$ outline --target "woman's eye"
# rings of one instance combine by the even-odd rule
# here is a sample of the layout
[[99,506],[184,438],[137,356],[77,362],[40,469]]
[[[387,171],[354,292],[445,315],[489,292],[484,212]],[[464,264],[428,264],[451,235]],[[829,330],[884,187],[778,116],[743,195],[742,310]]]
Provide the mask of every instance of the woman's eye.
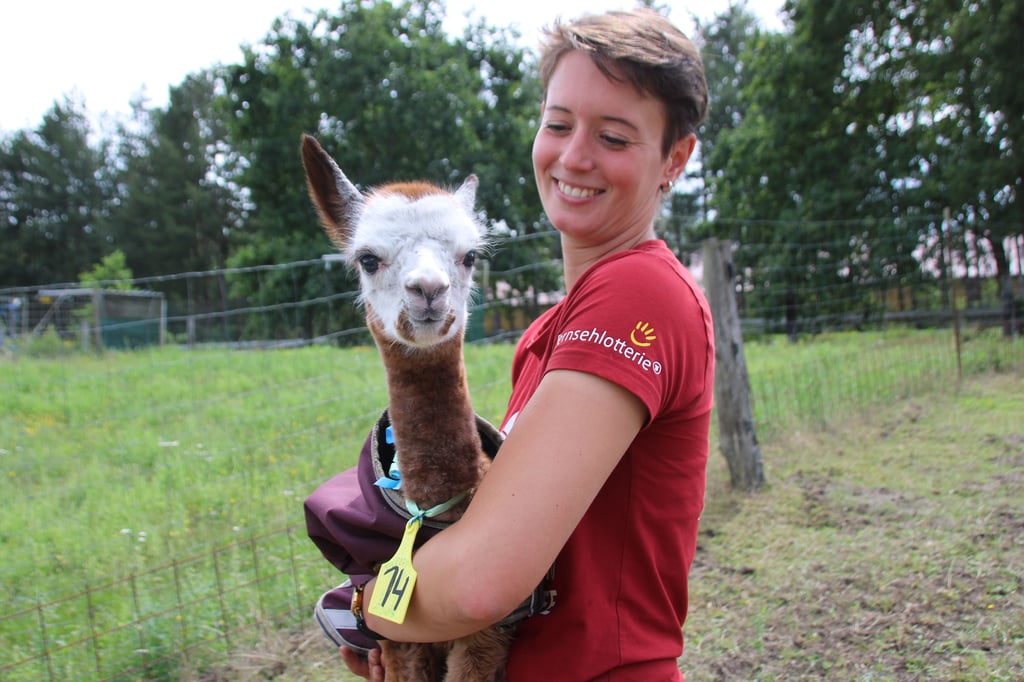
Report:
[[626,147],[628,144],[628,140],[614,136],[605,134],[602,137],[606,144],[613,147]]
[[377,272],[381,263],[380,258],[372,254],[365,254],[358,257],[358,262],[365,273],[371,275]]
[[475,263],[477,259],[478,255],[476,251],[472,250],[465,254],[462,260],[462,265],[467,268],[471,268]]
[[562,133],[566,132],[570,129],[568,125],[561,123],[553,122],[545,123],[543,127],[547,130],[556,133]]

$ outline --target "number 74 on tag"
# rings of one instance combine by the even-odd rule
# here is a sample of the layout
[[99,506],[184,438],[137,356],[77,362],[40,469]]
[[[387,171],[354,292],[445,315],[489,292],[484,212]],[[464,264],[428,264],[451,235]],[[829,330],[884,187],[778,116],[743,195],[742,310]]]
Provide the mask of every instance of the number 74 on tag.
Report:
[[372,614],[398,624],[404,623],[417,577],[417,573],[412,564],[412,553],[416,536],[423,520],[414,516],[407,524],[399,547],[394,556],[383,565],[378,575],[377,583],[372,595],[368,610]]

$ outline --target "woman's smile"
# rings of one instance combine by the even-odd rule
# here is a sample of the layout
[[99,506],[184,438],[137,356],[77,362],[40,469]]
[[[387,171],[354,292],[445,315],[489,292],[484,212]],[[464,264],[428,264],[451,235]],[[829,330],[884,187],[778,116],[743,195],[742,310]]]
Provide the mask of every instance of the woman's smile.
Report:
[[601,190],[571,185],[561,180],[556,180],[557,187],[562,194],[575,199],[584,199],[592,197],[603,191]]

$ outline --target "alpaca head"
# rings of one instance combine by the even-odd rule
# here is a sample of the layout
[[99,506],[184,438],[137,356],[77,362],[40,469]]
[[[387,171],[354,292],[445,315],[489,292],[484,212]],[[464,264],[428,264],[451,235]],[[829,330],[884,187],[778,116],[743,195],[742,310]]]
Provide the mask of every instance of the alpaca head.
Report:
[[302,153],[309,193],[328,235],[345,256],[348,264],[359,272],[362,300],[367,312],[367,324],[379,342],[423,349],[464,334],[475,260],[484,247],[484,232],[473,211],[478,180],[473,174],[453,193],[426,183],[392,183],[378,187],[364,196],[349,180],[313,137],[303,136]]

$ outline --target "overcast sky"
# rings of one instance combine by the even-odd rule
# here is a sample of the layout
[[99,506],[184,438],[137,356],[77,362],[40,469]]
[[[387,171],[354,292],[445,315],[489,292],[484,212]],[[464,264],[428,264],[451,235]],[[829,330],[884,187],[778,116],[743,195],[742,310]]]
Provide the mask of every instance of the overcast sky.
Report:
[[[131,100],[143,92],[152,106],[165,106],[169,87],[181,83],[186,75],[218,63],[237,63],[241,58],[240,45],[257,43],[267,34],[274,19],[288,12],[300,18],[306,9],[339,9],[341,2],[282,0],[177,0],[168,3],[149,0],[6,0],[0,8],[0,132],[36,127],[54,101],[73,91],[83,98],[89,114],[128,112]],[[627,0],[447,0],[449,31],[460,32],[462,17],[468,10],[495,26],[517,26],[529,48],[536,44],[537,29],[551,21],[557,13],[569,18],[585,11],[630,8],[636,3]],[[669,0],[670,16],[685,31],[691,31],[690,14],[706,19],[727,8],[730,0]],[[782,25],[776,15],[784,0],[747,0],[748,7],[774,29]]]

